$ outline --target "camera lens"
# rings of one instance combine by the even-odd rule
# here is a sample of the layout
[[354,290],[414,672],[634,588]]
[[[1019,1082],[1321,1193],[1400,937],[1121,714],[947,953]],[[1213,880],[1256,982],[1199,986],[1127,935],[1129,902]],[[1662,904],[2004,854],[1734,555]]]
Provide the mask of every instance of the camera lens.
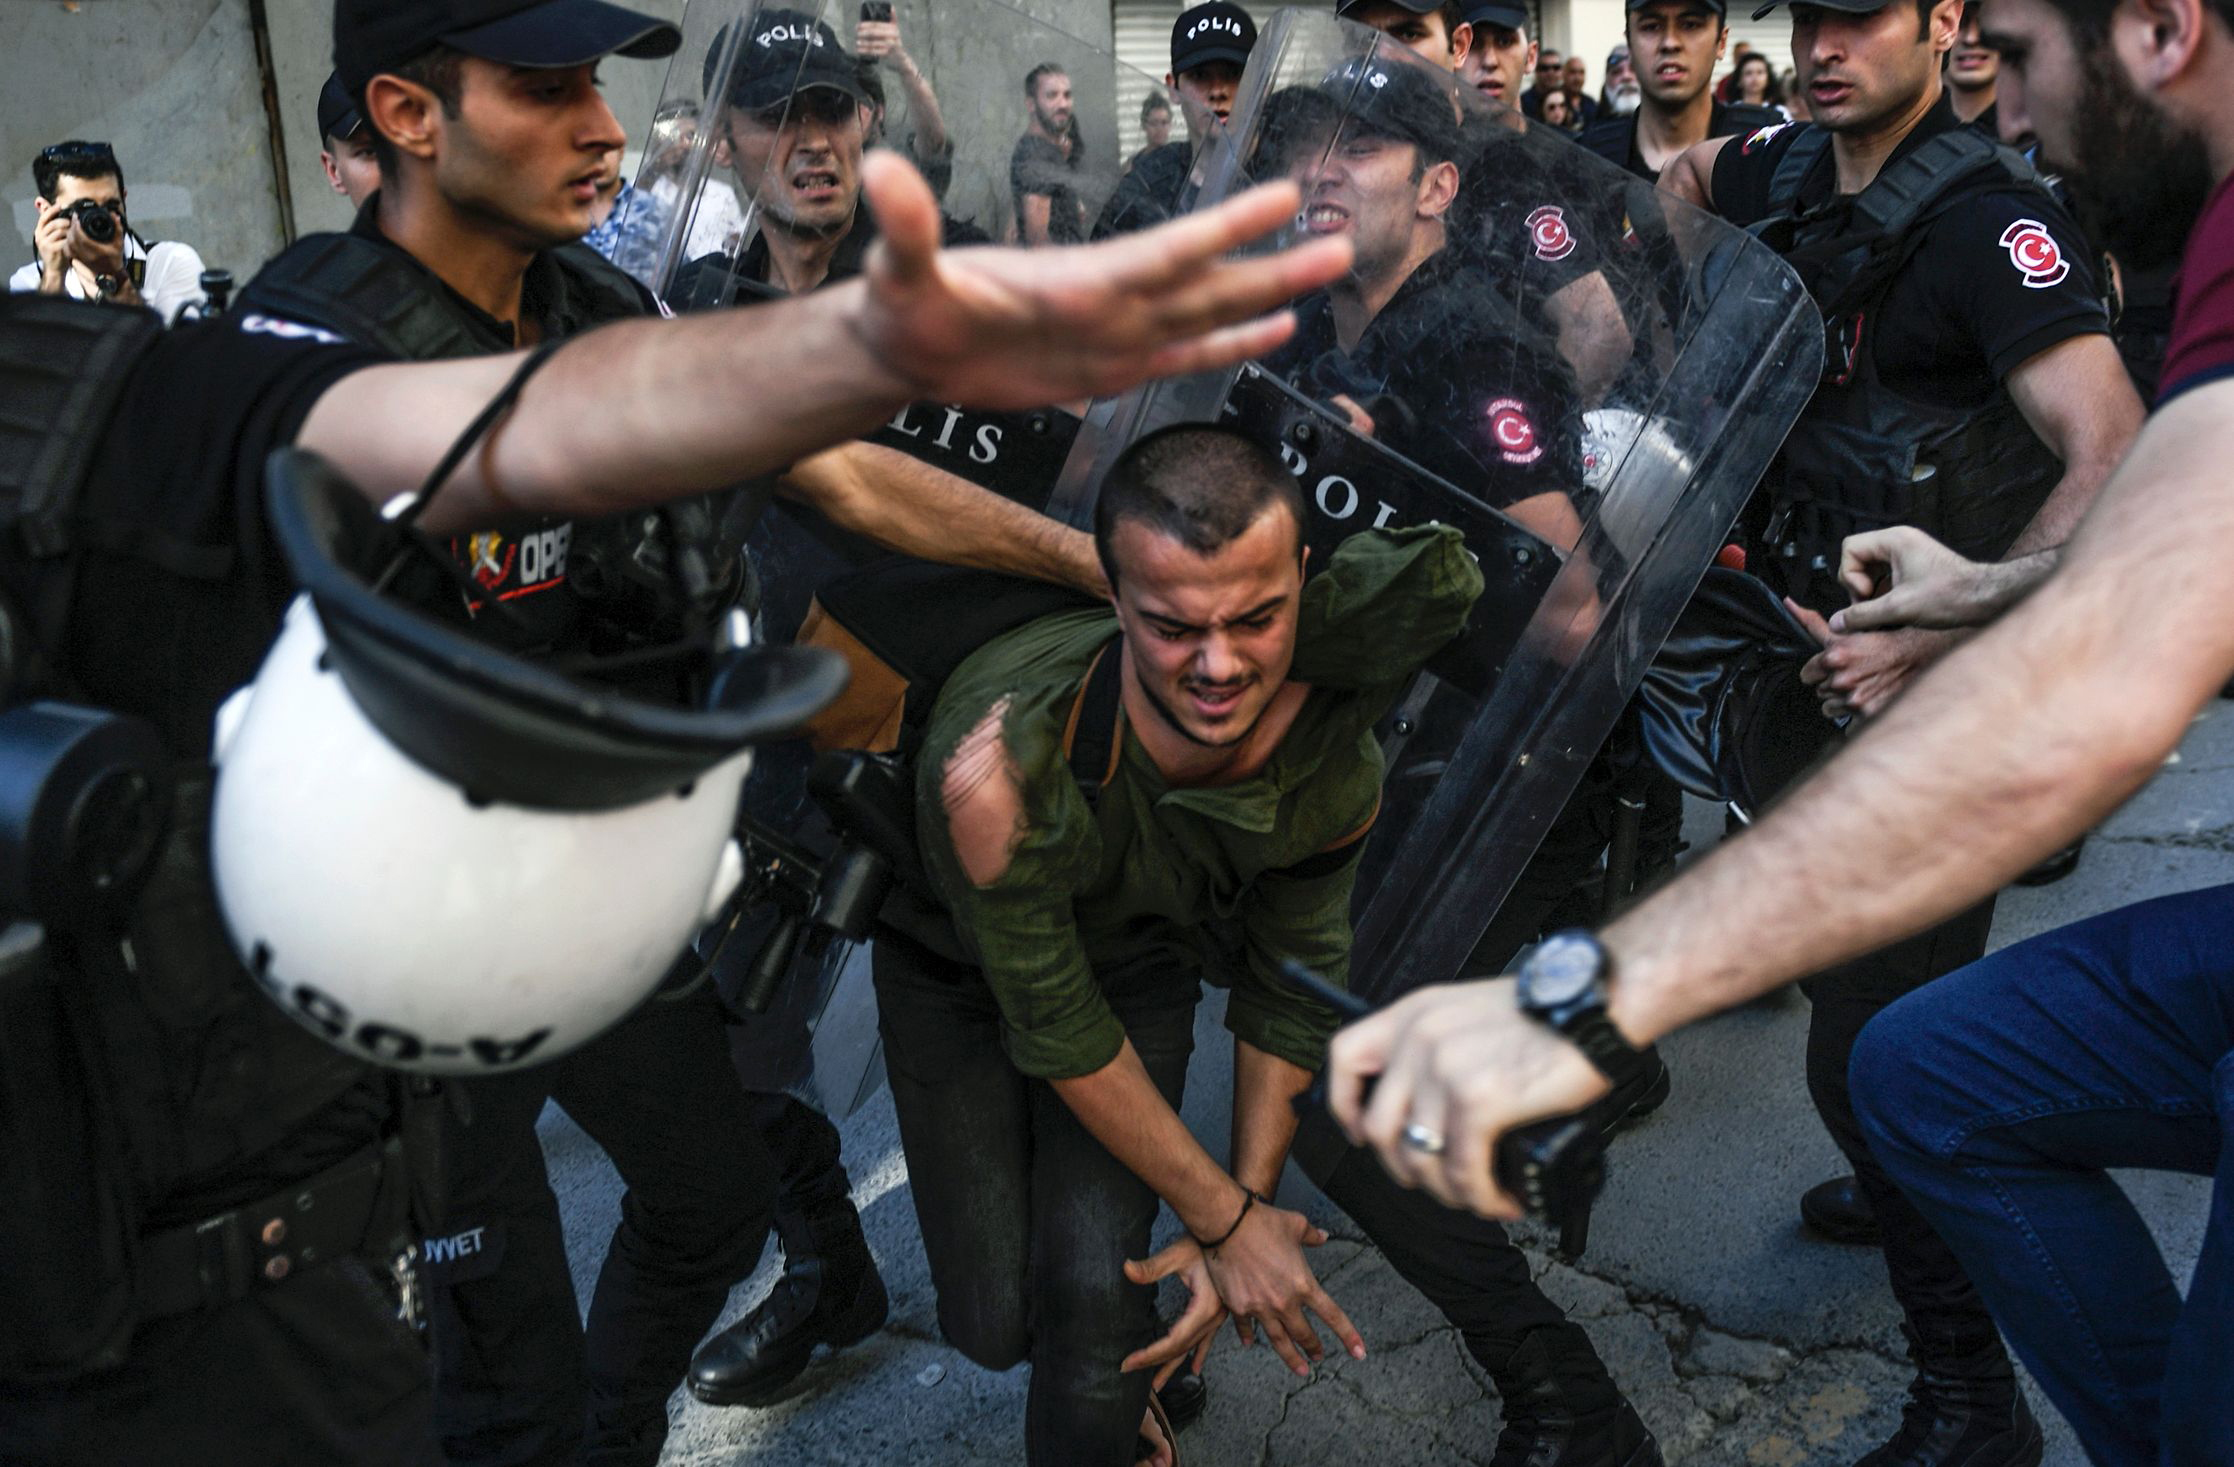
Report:
[[118,231],[118,220],[110,210],[89,200],[80,204],[77,209],[78,226],[88,238],[98,243],[110,243],[116,239]]

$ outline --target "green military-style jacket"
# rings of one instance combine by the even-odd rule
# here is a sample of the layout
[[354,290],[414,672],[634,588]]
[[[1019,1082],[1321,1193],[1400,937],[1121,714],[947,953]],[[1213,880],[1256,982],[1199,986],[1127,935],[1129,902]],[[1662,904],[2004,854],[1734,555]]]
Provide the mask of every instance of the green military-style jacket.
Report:
[[[1362,533],[1345,542],[1304,588],[1292,676],[1313,690],[1264,771],[1228,787],[1172,788],[1161,777],[1137,738],[1125,729],[1111,776],[1091,805],[1072,776],[1064,734],[1096,657],[1118,636],[1114,612],[1096,609],[1046,617],[992,641],[964,662],[943,687],[928,725],[917,781],[922,853],[965,944],[975,953],[1003,1015],[1008,1054],[1023,1073],[1051,1079],[1089,1075],[1117,1057],[1125,1034],[1107,999],[1134,975],[1185,967],[1233,989],[1226,1022],[1238,1039],[1309,1070],[1320,1066],[1336,1017],[1278,980],[1281,963],[1296,958],[1339,983],[1347,980],[1355,857],[1377,811],[1384,765],[1373,731],[1418,667],[1459,633],[1484,581],[1456,530],[1432,527]],[[981,887],[966,876],[948,834],[939,776],[960,743],[1005,699],[1002,740],[1021,787],[1025,829],[1002,876]]]

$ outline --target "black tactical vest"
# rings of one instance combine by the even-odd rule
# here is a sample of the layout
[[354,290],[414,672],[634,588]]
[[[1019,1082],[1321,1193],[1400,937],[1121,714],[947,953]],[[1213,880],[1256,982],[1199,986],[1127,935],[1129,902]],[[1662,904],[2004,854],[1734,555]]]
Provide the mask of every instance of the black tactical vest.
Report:
[[[122,1363],[137,1317],[138,1239],[287,1183],[282,1157],[302,1159],[308,1175],[372,1143],[391,1109],[386,1080],[306,1033],[258,991],[230,948],[218,909],[209,857],[210,778],[196,766],[179,770],[168,830],[152,874],[127,914],[45,932],[10,922],[0,945],[0,1284],[12,1313],[0,1340],[0,1379],[56,1379]],[[161,543],[117,543],[133,530],[92,520],[80,508],[97,450],[137,362],[163,335],[153,313],[22,295],[0,298],[0,568],[8,702],[71,697],[71,670],[61,660],[80,552],[97,545],[196,573]]]
[[[743,588],[741,541],[765,496],[732,490],[669,503],[661,508],[576,524],[571,529],[566,588],[590,616],[581,633],[589,650],[610,651],[678,635],[692,607],[702,617],[735,600]],[[357,232],[308,236],[269,262],[242,294],[235,313],[258,313],[328,330],[414,362],[508,353],[517,347],[503,326],[465,303],[417,259],[360,226]],[[657,302],[636,280],[585,246],[572,244],[542,253],[530,278],[547,332],[567,337],[605,324],[657,314]],[[678,565],[689,599],[675,590]]]
[[1810,129],[1787,153],[1771,186],[1777,212],[1752,229],[1797,268],[1825,319],[1827,361],[1821,384],[1766,476],[1767,517],[1749,567],[1794,599],[1828,615],[1848,600],[1836,577],[1841,543],[1848,535],[1900,524],[1920,528],[1969,558],[1991,561],[2003,557],[2061,479],[2062,465],[2026,422],[2004,386],[1983,409],[1958,407],[1909,396],[1881,380],[1875,363],[1873,323],[1889,286],[1919,248],[1925,225],[1955,202],[1987,188],[2040,182],[2021,156],[1964,127],[1934,137],[1884,169],[1863,193],[1813,210],[1799,207],[1801,188],[1815,168],[1829,166],[1829,133]]
[[[261,313],[326,329],[410,361],[446,360],[514,351],[518,344],[495,323],[467,306],[428,269],[402,249],[357,233],[306,236],[268,263],[242,292],[235,311]],[[546,252],[540,259],[551,269],[556,299],[548,304],[566,333],[653,313],[653,301],[634,279],[578,243]]]

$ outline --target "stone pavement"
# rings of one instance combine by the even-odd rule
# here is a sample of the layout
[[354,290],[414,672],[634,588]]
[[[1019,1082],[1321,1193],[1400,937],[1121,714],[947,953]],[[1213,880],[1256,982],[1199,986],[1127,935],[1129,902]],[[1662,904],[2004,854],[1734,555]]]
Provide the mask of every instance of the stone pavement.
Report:
[[[1838,1169],[1837,1155],[1812,1114],[1801,1078],[1806,1002],[1789,994],[1680,1033],[1665,1045],[1677,1079],[1672,1103],[1620,1142],[1586,1257],[1574,1269],[1548,1261],[1540,1234],[1522,1232],[1550,1293],[1588,1326],[1601,1351],[1674,1462],[1706,1467],[1828,1467],[1852,1462],[1893,1429],[1907,1373],[1881,1268],[1871,1253],[1811,1241],[1796,1226],[1797,1194]],[[887,1330],[860,1347],[816,1365],[793,1398],[768,1410],[710,1411],[678,1393],[668,1462],[680,1467],[1019,1464],[1024,1372],[992,1375],[941,1344],[888,1097],[880,1096],[845,1126],[848,1164],[894,1304]],[[1499,1428],[1498,1402],[1451,1330],[1324,1201],[1294,1180],[1282,1199],[1314,1211],[1336,1237],[1318,1256],[1322,1278],[1368,1340],[1366,1361],[1336,1355],[1306,1383],[1288,1374],[1268,1350],[1240,1351],[1226,1335],[1210,1365],[1211,1409],[1181,1440],[1194,1467],[1302,1467],[1487,1462]],[[2170,766],[2092,839],[2078,873],[2057,886],[2005,895],[1994,927],[1997,946],[2141,898],[2234,880],[2234,702],[2209,706]],[[617,1212],[617,1181],[597,1150],[554,1111],[544,1123],[583,1299]],[[2208,1195],[2204,1179],[2138,1174],[2124,1179],[2184,1280],[2197,1249]],[[1231,1049],[1206,1002],[1186,1113],[1200,1136],[1224,1136]],[[2082,1463],[2067,1429],[2035,1399],[2050,1433],[2049,1467]],[[732,1296],[732,1319],[765,1293],[775,1267],[769,1261]],[[1701,847],[1720,830],[1717,811],[1694,808],[1691,835]]]

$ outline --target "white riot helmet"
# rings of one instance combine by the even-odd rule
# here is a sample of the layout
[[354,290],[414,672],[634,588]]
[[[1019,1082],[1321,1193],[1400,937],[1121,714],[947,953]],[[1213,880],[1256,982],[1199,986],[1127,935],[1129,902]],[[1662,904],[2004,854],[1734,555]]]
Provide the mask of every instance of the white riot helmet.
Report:
[[633,672],[632,690],[651,672],[696,696],[665,703],[527,662],[382,595],[375,579],[415,532],[385,521],[358,492],[312,454],[275,455],[266,480],[273,531],[303,589],[256,680],[220,712],[212,844],[218,896],[233,943],[256,980],[297,1021],[348,1052],[398,1069],[478,1076],[552,1059],[596,1037],[642,1001],[739,884],[742,861],[731,835],[753,744],[789,734],[843,690],[844,664],[824,652],[743,645],[738,612],[727,640],[700,638]]

